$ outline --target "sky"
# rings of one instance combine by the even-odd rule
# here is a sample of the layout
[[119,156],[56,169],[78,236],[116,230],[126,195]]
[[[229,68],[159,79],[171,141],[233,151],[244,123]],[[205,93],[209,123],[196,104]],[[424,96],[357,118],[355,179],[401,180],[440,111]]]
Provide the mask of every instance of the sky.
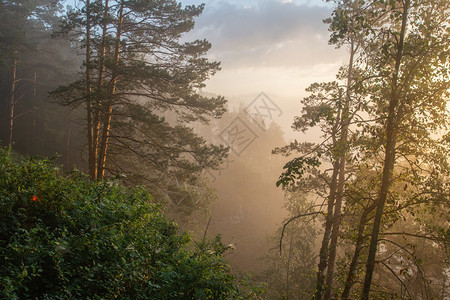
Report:
[[283,112],[275,121],[281,124],[285,131],[289,131],[294,116],[299,114],[300,110],[299,100],[306,95],[305,88],[313,82],[334,80],[339,67],[345,63],[346,57],[345,51],[328,44],[329,33],[327,26],[322,20],[330,16],[332,10],[329,4],[319,0],[213,0],[182,0],[183,5],[206,3],[203,14],[197,18],[195,28],[184,37],[188,39],[206,39],[213,45],[207,57],[221,62],[222,69],[209,80],[204,91],[225,96],[232,107],[242,103],[246,105],[250,103],[263,91]]

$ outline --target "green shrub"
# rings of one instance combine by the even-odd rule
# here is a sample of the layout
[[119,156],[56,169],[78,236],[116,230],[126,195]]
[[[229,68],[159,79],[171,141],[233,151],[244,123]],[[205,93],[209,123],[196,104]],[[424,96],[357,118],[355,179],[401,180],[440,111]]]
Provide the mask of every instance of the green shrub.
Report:
[[152,203],[150,195],[142,188],[129,190],[110,182],[92,182],[79,171],[64,175],[47,160],[24,160],[14,159],[7,150],[0,149],[0,298],[41,299],[107,298],[158,299],[215,299],[240,298],[237,281],[222,258],[225,249],[219,238],[209,242],[205,241],[192,247],[189,236],[177,233],[177,226],[162,215],[159,206]]

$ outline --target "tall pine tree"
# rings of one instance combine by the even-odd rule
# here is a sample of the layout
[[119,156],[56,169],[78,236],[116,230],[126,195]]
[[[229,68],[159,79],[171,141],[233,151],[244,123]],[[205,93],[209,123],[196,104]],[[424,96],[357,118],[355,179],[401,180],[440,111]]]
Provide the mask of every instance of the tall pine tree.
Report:
[[225,110],[225,99],[221,96],[213,98],[202,96],[200,91],[205,81],[219,69],[219,63],[210,61],[204,57],[211,45],[205,40],[182,42],[182,35],[194,27],[194,19],[203,11],[203,5],[182,7],[177,1],[143,0],[136,1],[110,0],[85,0],[82,7],[69,12],[61,32],[70,35],[84,50],[83,73],[79,80],[54,92],[54,96],[67,105],[84,105],[86,109],[86,134],[88,142],[89,172],[92,179],[103,179],[107,174],[114,175],[122,174],[137,179],[137,173],[148,183],[157,187],[166,194],[171,182],[195,181],[196,176],[205,168],[216,168],[226,154],[225,147],[207,144],[204,139],[195,134],[189,124],[195,121],[208,122],[209,117],[219,117]]

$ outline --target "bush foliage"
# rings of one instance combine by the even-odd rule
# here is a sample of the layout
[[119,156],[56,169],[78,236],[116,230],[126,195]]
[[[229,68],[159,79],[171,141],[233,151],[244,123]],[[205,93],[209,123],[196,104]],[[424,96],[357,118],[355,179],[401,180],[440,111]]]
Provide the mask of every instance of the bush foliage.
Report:
[[111,182],[91,182],[82,172],[74,171],[65,175],[48,160],[15,158],[6,150],[0,150],[0,298],[10,298],[71,299],[75,298],[190,299],[213,299],[240,298],[237,281],[221,257],[226,248],[222,244],[219,237],[213,241],[204,241],[195,245],[187,234],[177,234],[177,225],[163,217],[158,205],[152,203],[150,194],[142,188],[127,189]]

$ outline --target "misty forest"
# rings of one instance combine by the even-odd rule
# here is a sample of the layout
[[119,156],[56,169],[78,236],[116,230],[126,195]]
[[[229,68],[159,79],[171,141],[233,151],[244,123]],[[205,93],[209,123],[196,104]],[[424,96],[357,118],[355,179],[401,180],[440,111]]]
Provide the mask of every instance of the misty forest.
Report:
[[243,100],[234,107],[226,97],[206,89],[209,80],[221,72],[220,59],[210,54],[212,45],[206,38],[189,36],[208,4],[188,5],[172,0],[0,0],[0,299],[445,299],[450,299],[450,100],[450,0],[327,0],[323,3],[331,13],[320,23],[327,28],[328,45],[344,54],[346,60],[328,82],[309,82],[304,95],[298,95],[290,129],[264,116],[280,111],[276,100],[261,92],[250,105]]

